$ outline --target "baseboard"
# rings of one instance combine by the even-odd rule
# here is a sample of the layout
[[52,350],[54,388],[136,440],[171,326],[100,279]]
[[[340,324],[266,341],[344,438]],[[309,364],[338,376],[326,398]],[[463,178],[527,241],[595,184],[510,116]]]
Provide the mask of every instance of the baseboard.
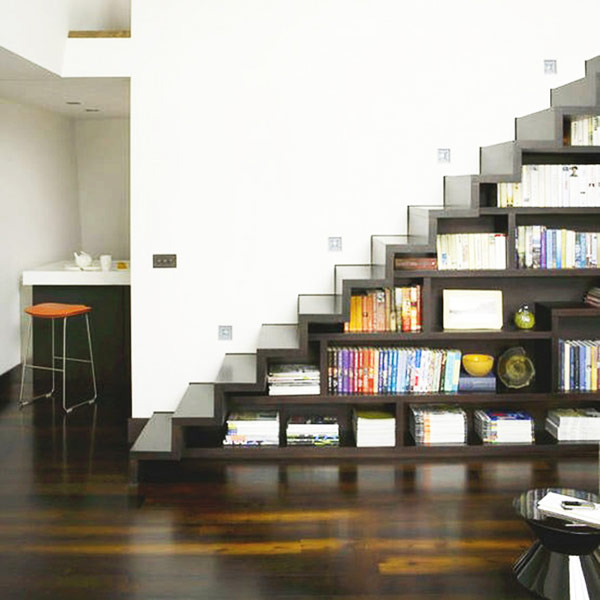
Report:
[[145,426],[149,419],[145,418],[129,418],[127,426],[127,438],[129,443],[132,443],[136,440],[144,426]]
[[21,364],[17,364],[12,368],[0,375],[0,385],[6,384],[10,381],[14,381],[20,374]]

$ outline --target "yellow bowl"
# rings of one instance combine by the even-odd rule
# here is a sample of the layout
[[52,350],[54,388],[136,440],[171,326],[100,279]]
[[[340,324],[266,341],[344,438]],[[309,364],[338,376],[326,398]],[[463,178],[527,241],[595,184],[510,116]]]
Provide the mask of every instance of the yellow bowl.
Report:
[[462,357],[462,363],[465,370],[469,375],[480,377],[486,376],[492,369],[494,361],[494,357],[489,355],[481,354],[467,354]]

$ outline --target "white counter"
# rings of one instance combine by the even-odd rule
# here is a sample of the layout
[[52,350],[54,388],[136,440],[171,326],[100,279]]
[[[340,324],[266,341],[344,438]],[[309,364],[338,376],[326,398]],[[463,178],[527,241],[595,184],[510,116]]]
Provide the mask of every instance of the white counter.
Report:
[[[59,261],[22,272],[22,285],[84,285],[88,286],[115,285],[126,286],[130,285],[130,268],[116,270],[116,261],[113,261],[113,265],[110,271],[92,270],[83,270],[77,269],[73,261]],[[92,269],[99,268],[98,261],[93,261]],[[129,261],[125,261],[129,265]]]

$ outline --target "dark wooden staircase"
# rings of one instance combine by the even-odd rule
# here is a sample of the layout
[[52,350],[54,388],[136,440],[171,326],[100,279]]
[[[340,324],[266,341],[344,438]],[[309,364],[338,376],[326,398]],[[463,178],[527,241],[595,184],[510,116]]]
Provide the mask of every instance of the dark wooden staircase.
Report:
[[[353,289],[395,287],[394,259],[398,256],[436,255],[436,235],[443,227],[446,219],[492,217],[503,211],[496,206],[496,183],[520,181],[524,151],[545,161],[548,154],[561,154],[566,118],[573,115],[600,114],[599,90],[600,56],[587,61],[585,77],[551,91],[551,108],[515,119],[515,140],[480,148],[480,171],[478,175],[450,176],[444,178],[443,206],[408,206],[408,235],[372,235],[370,265],[336,265],[333,295],[299,295],[297,324],[266,324],[262,326],[256,353],[226,355],[215,381],[210,383],[191,383],[174,413],[156,412],[148,421],[130,450],[132,481],[137,481],[138,462],[160,460],[178,461],[183,457],[203,457],[232,456],[219,447],[230,398],[246,398],[251,405],[253,397],[267,395],[267,372],[270,361],[305,361],[310,358],[309,336],[329,331],[332,325],[340,325],[349,320],[350,295]],[[215,439],[215,445],[202,448],[189,443],[193,435],[202,436],[204,431]],[[590,152],[590,148],[567,146],[563,151],[574,154]],[[339,448],[339,456],[356,456],[356,448]],[[260,449],[262,457],[277,456],[276,449]],[[508,263],[514,262],[514,246],[508,248]],[[327,395],[327,382],[322,380],[321,395]],[[364,455],[375,454],[374,449],[361,449]],[[509,227],[515,226],[514,217],[509,216]],[[321,374],[327,371],[321,357]],[[418,272],[410,272],[406,277],[418,276]],[[402,455],[411,458],[414,454],[409,451]]]

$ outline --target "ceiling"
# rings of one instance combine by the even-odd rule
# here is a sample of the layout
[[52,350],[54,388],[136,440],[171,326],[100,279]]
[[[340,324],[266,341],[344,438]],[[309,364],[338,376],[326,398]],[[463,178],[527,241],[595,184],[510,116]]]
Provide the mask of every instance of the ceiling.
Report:
[[[88,119],[129,117],[129,78],[62,78],[0,47],[0,99],[31,105],[78,119]],[[66,104],[69,102],[78,102],[81,104]]]

